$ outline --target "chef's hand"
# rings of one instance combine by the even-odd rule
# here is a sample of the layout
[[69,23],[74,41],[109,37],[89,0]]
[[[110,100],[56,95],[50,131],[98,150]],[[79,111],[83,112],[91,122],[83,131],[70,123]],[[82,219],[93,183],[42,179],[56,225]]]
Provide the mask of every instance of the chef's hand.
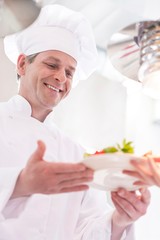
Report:
[[87,190],[88,187],[86,183],[93,179],[93,170],[89,169],[80,163],[60,163],[48,162],[43,159],[46,147],[42,140],[37,142],[38,145],[36,150],[31,156],[27,163],[26,167],[22,170],[19,176],[14,190],[11,198],[15,198],[19,197],[26,196],[38,193],[43,194],[49,194],[69,192]]
[[111,192],[111,197],[116,209],[113,214],[112,221],[112,240],[120,239],[125,228],[131,224],[145,214],[148,206],[150,202],[150,193],[147,188],[139,189],[140,195],[137,195],[135,191],[130,192],[124,189],[120,189],[116,192]]
[[134,166],[135,170],[136,171],[124,170],[123,173],[124,173],[137,178],[138,180],[134,182],[134,185],[146,185],[150,186],[155,185],[159,187],[160,187],[160,165],[155,162],[159,162],[160,159],[156,158],[154,158],[147,156],[146,159],[142,159],[141,161],[131,160],[131,164]]

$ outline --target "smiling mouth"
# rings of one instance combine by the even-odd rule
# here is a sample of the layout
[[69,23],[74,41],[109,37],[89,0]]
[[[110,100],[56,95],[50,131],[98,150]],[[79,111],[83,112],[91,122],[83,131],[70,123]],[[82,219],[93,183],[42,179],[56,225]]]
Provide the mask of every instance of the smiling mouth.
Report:
[[62,90],[52,86],[52,85],[44,83],[45,84],[47,88],[52,89],[54,91],[58,92],[62,92]]

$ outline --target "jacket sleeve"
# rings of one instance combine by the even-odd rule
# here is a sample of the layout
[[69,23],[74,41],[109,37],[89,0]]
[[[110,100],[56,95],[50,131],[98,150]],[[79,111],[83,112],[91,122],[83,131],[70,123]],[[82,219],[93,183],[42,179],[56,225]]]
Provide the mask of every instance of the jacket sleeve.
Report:
[[[10,217],[10,213],[12,212],[11,216],[15,215],[13,214],[14,210],[16,210],[16,214],[21,211],[22,211],[22,205],[26,202],[26,198],[21,198],[10,200],[10,198],[14,189],[17,179],[22,169],[23,168],[9,168],[5,167],[7,168],[0,168],[0,222],[4,220],[5,219]],[[18,211],[17,210],[18,208]]]
[[[82,203],[82,206],[75,233],[74,240],[89,240],[87,239],[97,240],[101,239],[102,240],[110,240],[111,238],[111,223],[112,215],[114,210],[111,206],[107,204],[107,198],[105,194],[105,192],[102,192],[98,190],[90,189],[90,190],[86,192],[85,196]],[[120,240],[134,240],[134,233],[133,226],[129,226],[124,232]]]

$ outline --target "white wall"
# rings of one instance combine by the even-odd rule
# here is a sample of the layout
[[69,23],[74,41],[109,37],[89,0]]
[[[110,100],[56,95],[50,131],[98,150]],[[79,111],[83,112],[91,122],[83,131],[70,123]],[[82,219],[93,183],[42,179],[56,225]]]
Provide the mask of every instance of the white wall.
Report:
[[[160,109],[155,108],[156,101],[146,96],[144,96],[140,90],[129,92],[127,99],[126,123],[126,135],[134,141],[136,153],[137,155],[143,154],[151,149],[155,154],[160,154],[160,126],[154,123],[155,117],[157,121],[157,110],[160,114]],[[151,194],[151,202],[148,210],[145,216],[144,216],[136,222],[136,239],[139,240],[145,239],[146,240],[160,240],[160,223],[159,225],[160,219],[160,189],[156,187],[150,188]]]
[[74,139],[78,141],[87,148],[91,148],[98,149],[108,145],[122,140],[124,136],[125,124],[126,95],[126,89],[118,82],[108,80],[97,73],[85,81],[81,81],[77,87],[72,90],[69,97],[65,100],[55,109],[54,120],[58,125]]
[[10,97],[17,93],[17,89],[16,74],[14,63],[13,65],[6,56],[5,56],[3,48],[3,41],[0,37],[0,87],[0,101],[4,101],[8,99]]

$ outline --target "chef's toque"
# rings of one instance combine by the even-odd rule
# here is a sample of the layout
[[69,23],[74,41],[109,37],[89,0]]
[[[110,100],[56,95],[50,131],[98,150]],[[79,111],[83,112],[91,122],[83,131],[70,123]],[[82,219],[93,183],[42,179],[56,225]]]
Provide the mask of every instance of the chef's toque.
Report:
[[73,81],[73,87],[77,84],[79,80],[87,79],[95,70],[97,66],[97,51],[95,42],[91,26],[87,19],[80,13],[72,10],[60,5],[51,4],[45,6],[42,8],[38,17],[30,26],[22,31],[5,37],[4,42],[4,49],[7,57],[16,65],[19,54],[23,53],[28,56],[29,55],[49,50],[58,50],[66,53],[74,58],[77,62],[77,66],[75,74]]

